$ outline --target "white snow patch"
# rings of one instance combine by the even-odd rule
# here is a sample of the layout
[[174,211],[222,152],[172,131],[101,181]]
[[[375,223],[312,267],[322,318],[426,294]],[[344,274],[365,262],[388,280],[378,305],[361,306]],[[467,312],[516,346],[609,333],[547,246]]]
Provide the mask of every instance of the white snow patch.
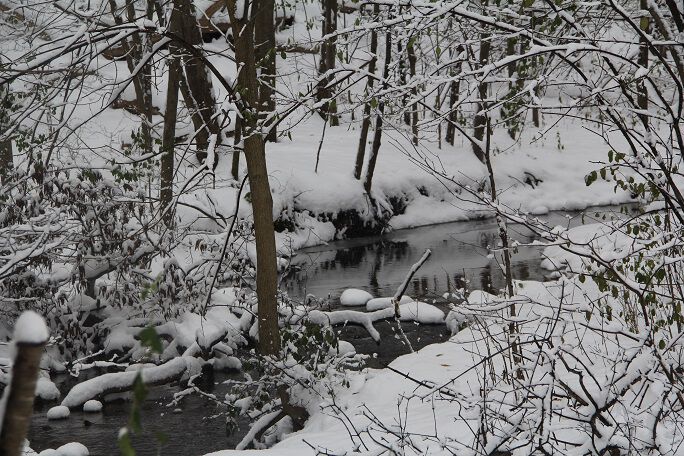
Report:
[[70,416],[70,409],[64,405],[61,405],[50,408],[47,413],[47,420],[56,420],[65,419]]
[[35,396],[47,401],[53,401],[59,399],[60,395],[61,395],[59,390],[49,377],[41,375],[38,379],[36,387]]
[[340,304],[344,306],[360,306],[364,305],[374,297],[366,291],[358,289],[346,289],[340,297]]
[[422,324],[440,324],[444,322],[445,318],[444,312],[440,309],[432,305],[422,302],[409,302],[411,303],[404,304],[400,306],[400,319],[403,321],[415,321]]
[[15,342],[31,344],[41,344],[47,341],[49,337],[49,331],[42,316],[35,312],[29,310],[22,313],[15,323],[13,338]]
[[76,442],[72,442],[64,445],[56,449],[48,449],[38,453],[38,456],[89,456],[89,450],[83,444]]
[[83,406],[83,411],[86,413],[97,413],[101,411],[102,411],[103,405],[100,401],[94,400],[87,400]]
[[[392,301],[393,297],[382,297],[378,298],[374,298],[370,300],[366,303],[366,309],[369,311],[374,311],[382,309],[389,308],[393,306]],[[404,295],[400,300],[399,304],[404,304],[409,303],[415,301],[411,297]]]

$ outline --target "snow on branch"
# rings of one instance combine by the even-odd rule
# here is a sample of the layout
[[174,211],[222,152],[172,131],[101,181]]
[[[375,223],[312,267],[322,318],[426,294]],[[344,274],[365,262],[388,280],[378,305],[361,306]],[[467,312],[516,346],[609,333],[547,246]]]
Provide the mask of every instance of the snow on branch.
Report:
[[193,374],[199,372],[199,363],[194,357],[180,357],[158,366],[148,367],[138,371],[131,371],[115,373],[108,373],[85,381],[74,386],[63,400],[61,405],[71,408],[79,407],[89,400],[97,398],[112,393],[126,392],[133,388],[136,378],[139,372],[145,385],[164,384],[181,379],[186,372]]

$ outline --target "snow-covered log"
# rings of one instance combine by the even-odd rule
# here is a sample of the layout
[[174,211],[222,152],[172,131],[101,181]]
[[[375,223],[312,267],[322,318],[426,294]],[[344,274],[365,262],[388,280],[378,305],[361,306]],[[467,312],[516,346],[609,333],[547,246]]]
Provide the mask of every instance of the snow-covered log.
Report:
[[112,393],[119,393],[129,391],[133,388],[136,377],[139,372],[145,385],[166,384],[180,379],[187,373],[191,375],[198,373],[200,368],[199,361],[192,357],[180,357],[158,366],[144,368],[139,371],[132,371],[104,374],[80,383],[73,387],[62,401],[62,405],[71,408],[80,407],[88,401]]

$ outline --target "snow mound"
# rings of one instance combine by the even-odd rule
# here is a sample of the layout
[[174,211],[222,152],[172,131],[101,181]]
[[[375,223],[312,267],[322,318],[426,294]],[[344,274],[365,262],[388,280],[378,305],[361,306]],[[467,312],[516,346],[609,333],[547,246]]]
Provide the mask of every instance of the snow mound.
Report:
[[499,300],[498,296],[479,290],[475,290],[468,295],[467,300],[468,304],[490,304],[495,302]]
[[346,306],[360,306],[364,305],[374,297],[371,294],[363,290],[357,289],[346,289],[340,297],[340,301],[341,305]]
[[331,354],[336,354],[341,355],[352,354],[356,353],[356,349],[355,349],[354,345],[347,341],[339,340],[337,350],[333,348],[330,349]]
[[56,420],[65,419],[70,416],[70,411],[68,407],[61,405],[50,408],[47,413],[47,420]]
[[440,324],[444,322],[445,318],[444,312],[440,309],[432,305],[422,302],[409,302],[411,303],[404,304],[400,306],[400,316],[402,321],[415,321],[422,324]]
[[76,442],[72,442],[64,445],[56,449],[48,449],[38,453],[38,456],[89,456],[89,451],[83,444]]
[[[371,299],[366,303],[366,307],[367,311],[374,311],[378,310],[392,307],[392,297],[383,297],[379,298],[375,298]],[[402,296],[399,303],[404,304],[409,303],[414,301],[411,297],[407,296]]]
[[88,400],[83,406],[83,411],[87,413],[96,413],[101,411],[103,407],[103,405],[100,401],[94,400]]
[[36,387],[35,396],[47,401],[54,401],[60,398],[60,391],[52,381],[47,377],[42,376],[38,378]]
[[15,324],[13,336],[14,340],[19,343],[34,344],[41,344],[47,341],[49,337],[49,331],[42,316],[33,311],[25,311],[19,317]]

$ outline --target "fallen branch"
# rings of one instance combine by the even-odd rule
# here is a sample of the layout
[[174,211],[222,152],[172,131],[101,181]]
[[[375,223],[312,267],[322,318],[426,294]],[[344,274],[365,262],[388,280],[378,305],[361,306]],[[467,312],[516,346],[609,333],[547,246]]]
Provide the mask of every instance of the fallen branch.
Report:
[[190,371],[191,374],[199,370],[199,363],[195,357],[180,357],[158,366],[143,368],[139,371],[130,371],[104,374],[78,384],[72,388],[62,402],[61,405],[71,408],[79,407],[89,400],[102,397],[108,394],[126,392],[133,389],[137,376],[139,372],[145,385],[158,385],[172,382],[181,379],[186,372]]
[[394,308],[394,318],[401,336],[404,341],[408,346],[412,354],[414,350],[410,342],[404,332],[400,321],[401,317],[400,312],[400,301],[414,275],[427,260],[431,254],[431,249],[426,249],[419,261],[414,264],[409,271],[402,284],[398,288],[392,300]]

